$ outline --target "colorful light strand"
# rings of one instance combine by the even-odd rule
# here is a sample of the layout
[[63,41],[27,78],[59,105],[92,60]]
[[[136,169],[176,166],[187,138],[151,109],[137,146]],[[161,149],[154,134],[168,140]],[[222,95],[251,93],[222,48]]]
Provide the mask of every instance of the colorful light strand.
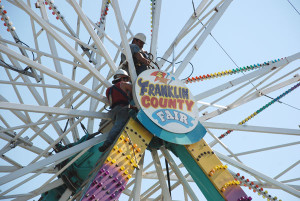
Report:
[[109,4],[112,2],[109,0],[107,0],[103,9],[101,13],[100,21],[98,22],[98,26],[102,25],[103,24],[104,24],[106,16],[107,16],[107,13],[109,9],[108,6],[109,8]]
[[4,10],[4,6],[1,4],[1,0],[0,2],[0,9],[1,21],[4,21],[4,26],[7,27],[7,31],[9,32],[11,31],[15,31],[15,27],[11,26],[14,24],[8,19],[11,19],[7,16],[7,12],[8,11]]
[[268,195],[268,191],[264,191],[263,188],[258,185],[256,185],[248,179],[244,179],[246,178],[244,176],[240,176],[240,173],[235,174],[237,175],[233,175],[235,179],[235,180],[240,182],[240,185],[244,185],[246,187],[248,186],[250,191],[252,188],[254,193],[256,193],[256,192],[264,198],[267,198],[267,201],[277,201],[275,200],[282,201],[281,199],[278,200],[278,199],[277,196],[274,197],[269,194]]
[[221,192],[225,192],[227,190],[225,189],[232,185],[238,185],[241,183],[239,181],[235,180],[231,181],[230,181],[224,184],[221,189]]
[[[52,14],[55,15],[56,15],[56,19],[58,20],[60,19],[64,19],[64,16],[62,16],[60,11],[59,11],[57,6],[55,5],[53,0],[45,0],[45,5],[48,5],[49,6],[49,10],[52,10]],[[107,0],[103,9],[101,13],[100,21],[96,24],[99,26],[104,23],[107,13],[109,9],[108,7],[111,2],[110,0]]]
[[270,65],[270,63],[275,63],[281,60],[283,60],[283,58],[279,59],[277,59],[266,62],[259,64],[255,64],[248,66],[246,66],[229,70],[227,70],[219,72],[209,74],[200,76],[193,77],[186,80],[185,81],[186,84],[191,83],[198,81],[202,81],[204,80],[216,78],[221,77],[228,75],[231,75],[239,73],[248,71],[257,69],[266,66]]
[[[276,97],[276,98],[269,102],[265,105],[259,109],[257,110],[249,116],[243,120],[238,123],[239,125],[243,125],[244,124],[248,121],[253,118],[260,113],[266,109],[271,105],[278,101],[283,97],[300,86],[300,82],[298,83],[280,95]],[[228,130],[217,138],[221,139],[223,138],[232,132],[234,131],[232,130]]]
[[118,139],[110,150],[104,161],[102,159],[100,160],[104,162],[95,169],[101,169],[92,178],[88,179],[90,183],[87,188],[82,195],[78,194],[78,195],[82,196],[81,201],[98,200],[117,200],[118,198],[125,189],[128,182],[132,177],[132,175],[135,169],[138,168],[138,164],[141,158],[153,136],[141,127],[138,127],[136,122],[131,119],[124,129],[120,135]]
[[213,176],[216,171],[224,169],[227,169],[229,167],[226,165],[218,165],[213,168],[211,170],[208,174],[209,176]]
[[248,196],[244,196],[240,198],[236,201],[251,201],[252,199],[253,198],[249,196],[248,198]]
[[62,16],[60,11],[59,11],[57,6],[55,4],[54,6],[54,1],[50,0],[49,2],[49,0],[45,0],[45,5],[48,5],[49,6],[49,10],[52,10],[52,15],[56,15],[56,19],[58,20],[60,19],[64,19],[64,16]]

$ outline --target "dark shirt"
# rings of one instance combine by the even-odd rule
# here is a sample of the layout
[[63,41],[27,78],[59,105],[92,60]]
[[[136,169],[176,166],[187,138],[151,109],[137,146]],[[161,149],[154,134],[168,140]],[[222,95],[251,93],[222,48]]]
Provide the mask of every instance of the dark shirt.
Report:
[[[130,46],[131,52],[133,56],[133,59],[136,70],[137,76],[144,71],[148,69],[148,67],[144,64],[143,64],[137,60],[134,56],[135,54],[139,52],[143,54],[144,57],[144,54],[138,46],[139,45],[133,44],[128,45]],[[126,57],[122,52],[121,57],[121,63],[120,61],[121,65],[126,59]],[[128,65],[128,63],[127,63],[123,65],[122,69],[126,70],[129,74]]]
[[[129,44],[131,51],[132,55],[135,55],[135,53],[140,52],[140,47],[139,49],[138,45],[134,44]],[[126,59],[126,57],[122,52],[121,57],[121,63],[123,63]]]

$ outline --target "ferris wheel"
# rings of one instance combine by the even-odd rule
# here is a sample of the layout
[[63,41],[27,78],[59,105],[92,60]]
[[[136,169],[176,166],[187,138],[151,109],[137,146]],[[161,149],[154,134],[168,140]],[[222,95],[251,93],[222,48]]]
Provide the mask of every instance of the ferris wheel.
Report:
[[[133,1],[104,0],[100,2],[76,0],[61,1],[43,0],[32,1],[14,0],[0,1],[1,29],[0,41],[0,200],[183,200],[238,200],[233,194],[239,191],[239,200],[296,200],[300,198],[299,167],[299,101],[300,82],[299,69],[299,30],[292,21],[284,25],[281,31],[288,27],[295,27],[290,31],[290,38],[271,41],[276,36],[273,27],[258,17],[260,11],[271,12],[268,8],[258,9],[248,18],[250,7],[257,8],[259,3],[245,3],[229,0],[209,0],[182,2],[155,0],[147,1]],[[177,141],[172,133],[176,133],[179,127],[170,127],[168,133],[158,134],[153,119],[143,121],[147,116],[147,112],[138,114],[136,119],[131,119],[109,151],[103,154],[98,149],[112,125],[98,127],[101,120],[110,121],[111,116],[107,109],[108,101],[105,95],[106,89],[111,86],[112,77],[119,67],[121,52],[127,56],[132,84],[139,78],[146,79],[146,74],[136,75],[129,45],[134,35],[143,31],[147,36],[146,47],[151,54],[154,68],[149,74],[164,73],[169,84],[177,83],[182,88],[186,87],[194,98],[197,118],[207,133],[200,136],[188,131],[182,141]],[[120,168],[125,181],[111,175],[113,171],[104,164],[110,164]],[[272,55],[273,49],[290,49],[283,56]],[[258,25],[256,30],[249,30],[251,19]],[[126,165],[119,165],[122,157],[128,161],[129,172]],[[232,55],[226,47],[237,49],[238,55]],[[97,195],[92,194],[96,188],[103,190]],[[137,92],[134,103],[140,105]],[[108,179],[106,185],[99,181],[104,178]],[[242,57],[238,65],[234,57]],[[246,38],[241,33],[251,32]],[[117,187],[108,191],[110,184]],[[242,26],[232,31],[233,26]],[[296,41],[288,44],[287,39]],[[264,33],[270,37],[262,38]],[[127,151],[133,155],[122,154]],[[230,11],[237,14],[229,15]]]

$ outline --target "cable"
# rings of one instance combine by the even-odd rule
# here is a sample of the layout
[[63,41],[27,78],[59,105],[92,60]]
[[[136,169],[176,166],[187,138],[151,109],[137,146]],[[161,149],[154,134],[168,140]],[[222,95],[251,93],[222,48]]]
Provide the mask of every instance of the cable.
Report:
[[295,10],[300,16],[300,13],[295,7],[289,0],[287,0],[290,4]]
[[167,159],[165,158],[166,172],[167,172],[168,186],[171,199],[172,197],[171,190],[171,186],[170,177],[168,163]]
[[[210,32],[210,34],[211,36],[220,47],[224,52],[230,59],[235,65],[237,67],[239,67],[229,54],[227,52],[215,38]],[[201,23],[203,26],[202,22]]]
[[69,118],[66,123],[65,127],[63,131],[63,133],[65,133],[69,122]]
[[[23,42],[19,39],[18,38],[14,38],[16,41],[16,43],[20,43],[19,42],[24,45],[28,47],[29,49],[30,47],[30,46]],[[33,52],[31,51],[33,58],[34,61],[35,59],[35,57]]]
[[[286,91],[277,97],[260,108],[258,109],[250,115],[243,120],[238,123],[238,125],[242,125],[244,124],[256,116],[263,111],[276,102],[277,102],[282,98],[293,91],[294,90],[300,86],[300,82],[297,83],[297,84],[290,88]],[[228,130],[217,138],[221,139],[223,138],[232,132],[234,131],[232,130]]]
[[87,44],[89,45],[91,39],[91,35],[90,37]]
[[0,59],[0,61],[4,63],[4,64],[10,68],[14,69],[11,65],[7,64],[4,60]]
[[[277,102],[288,106],[295,109],[300,111],[300,108],[298,108],[289,104],[283,102],[278,100]],[[267,95],[263,95],[266,97],[270,98],[270,99],[274,100],[275,99]]]
[[[8,68],[17,72],[20,73],[30,76],[32,76],[33,78],[33,76],[29,74],[30,73],[26,71],[30,68],[28,66],[23,70],[16,68],[15,67],[10,65],[11,64],[7,64],[4,60],[0,59],[0,60],[3,64],[7,66],[7,68]],[[4,67],[6,66],[0,65]]]
[[192,0],[192,3],[194,12],[195,18],[197,16],[195,10],[195,8],[194,1]]
[[[90,37],[87,44],[89,45],[91,39],[91,35]],[[99,26],[98,23],[96,23],[94,24],[100,28],[100,24]],[[93,29],[96,30],[96,28]]]
[[[192,73],[191,71],[190,75],[183,79],[181,80],[186,80],[192,75],[194,71],[194,67],[192,63],[190,61],[189,63],[192,67]],[[161,57],[156,57],[159,58],[171,64],[173,63]],[[181,63],[184,61],[178,61],[180,62],[176,62],[175,64]]]
[[[229,58],[234,64],[236,67],[240,67],[237,64],[227,52],[223,47],[210,32],[210,35],[219,46]],[[295,109],[300,110],[299,108],[293,106],[280,101],[281,102],[277,101],[280,103],[284,104],[290,107]],[[249,81],[253,87],[254,87],[257,92],[258,90],[251,81],[250,79]],[[193,0],[192,1],[192,3],[195,15],[196,17],[196,14]],[[275,99],[271,97],[266,95],[262,95],[270,99],[274,100]],[[289,1],[290,0],[287,0],[290,4],[294,7]],[[205,25],[200,21],[200,22],[202,25],[203,26]],[[300,16],[300,14],[296,9],[295,7],[295,9],[299,14]],[[243,71],[242,73],[245,75],[245,74]],[[207,28],[205,27],[204,27],[205,29]]]
[[[141,52],[143,55],[144,56],[149,60],[160,70],[160,69],[158,65],[154,60],[153,62],[153,57],[154,57],[151,53],[145,52]],[[149,64],[149,66],[151,66],[154,70],[155,68],[155,67]]]

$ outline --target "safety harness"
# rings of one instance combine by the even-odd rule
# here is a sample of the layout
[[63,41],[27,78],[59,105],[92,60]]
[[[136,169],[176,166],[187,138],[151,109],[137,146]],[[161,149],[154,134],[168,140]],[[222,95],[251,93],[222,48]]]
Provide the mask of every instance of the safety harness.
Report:
[[[116,105],[129,105],[129,99],[130,99],[126,93],[122,90],[114,85],[111,87],[110,88],[108,93],[109,97],[109,100],[111,107],[112,110]],[[115,103],[112,103],[112,90],[115,89],[124,96],[127,100],[128,101],[119,101]]]

